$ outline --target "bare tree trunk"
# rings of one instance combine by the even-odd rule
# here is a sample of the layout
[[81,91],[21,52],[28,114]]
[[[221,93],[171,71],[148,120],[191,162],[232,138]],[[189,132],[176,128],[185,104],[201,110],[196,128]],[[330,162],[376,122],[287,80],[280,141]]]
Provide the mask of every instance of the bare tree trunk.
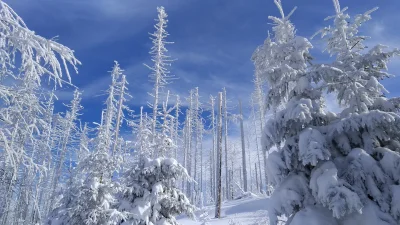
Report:
[[177,154],[179,138],[179,122],[180,104],[180,99],[178,94],[176,97],[177,98],[176,101],[175,116],[175,147],[174,158],[177,159]]
[[256,175],[255,173],[256,179],[256,186],[258,191],[260,191],[260,188],[258,179],[257,164],[256,162],[255,164],[255,171]]
[[[139,129],[140,135],[142,135],[144,127],[142,126],[144,126],[143,121],[143,106],[141,106],[140,109],[140,118]],[[140,155],[140,159],[141,161],[143,156],[144,144],[143,137],[141,137],[140,140],[140,151],[141,157]]]
[[202,131],[201,129],[200,138],[200,194],[201,192],[200,197],[201,197],[200,202],[202,208],[203,206],[203,195],[204,191],[203,180],[203,160],[202,143]]
[[249,181],[250,191],[253,192],[254,187],[253,182],[254,184],[254,179],[253,173],[251,168],[252,162],[250,143],[249,132],[249,128],[250,127],[246,126],[247,133],[246,137],[247,141],[247,146],[248,152],[247,150],[248,158],[249,172]]
[[121,81],[122,86],[121,87],[119,99],[117,117],[116,124],[115,139],[113,148],[112,153],[113,156],[116,151],[116,150],[118,142],[118,138],[119,134],[120,126],[122,111],[124,96],[125,92],[124,94],[125,89],[126,77],[127,76],[123,75]]
[[[252,109],[253,124],[254,126],[255,131],[255,135],[256,141],[255,139],[256,145],[257,154],[258,162],[259,166],[258,167],[259,172],[258,173],[260,177],[259,176],[259,181],[260,187],[259,185],[260,193],[263,187],[262,175],[261,166],[261,159],[260,155],[259,142],[257,128],[255,112],[254,108],[254,104],[253,99],[251,99]],[[264,161],[265,163],[265,160]]]
[[215,126],[215,100],[213,96],[210,96],[211,103],[211,107],[212,113],[211,111],[212,127],[212,160],[213,170],[212,174],[213,178],[213,187],[212,191],[214,200],[216,200],[216,161],[217,157],[216,144],[216,138],[217,138]]
[[222,94],[220,91],[218,94],[218,113],[217,134],[217,152],[218,150],[217,157],[217,197],[215,213],[215,217],[217,218],[221,218],[221,214],[222,194],[222,143]]
[[[263,100],[264,96],[262,88],[262,81],[259,76],[258,78],[257,72],[256,74],[255,81],[257,98],[257,102],[259,109],[260,128],[260,132],[262,133],[263,129],[263,120],[265,115],[264,113],[264,109]],[[268,190],[268,183],[267,170],[266,172],[267,166],[267,159],[266,152],[261,149],[261,150],[263,153],[264,169],[265,183]]]
[[229,198],[234,199],[234,193],[233,189],[234,181],[234,174],[233,167],[230,171],[230,176],[229,174],[230,178],[230,189],[231,191],[230,190],[231,197]]
[[225,152],[225,177],[226,185],[225,183],[226,189],[226,198],[229,199],[229,183],[228,163],[228,139],[227,141],[228,135],[228,124],[227,105],[227,101],[226,90],[224,87],[223,91],[224,97],[224,134]]
[[[187,159],[188,141],[188,129],[189,113],[188,111],[190,110],[187,110],[186,113],[186,118],[184,130],[184,138],[183,159],[183,163],[184,167],[188,169],[187,164]],[[187,185],[184,184],[187,182],[183,181],[182,188],[183,186],[183,192],[184,190],[186,194],[187,192],[188,194]]]
[[[192,115],[193,104],[192,99],[192,91],[190,94],[190,108],[188,111],[189,115],[188,120],[188,147],[187,152],[188,168],[188,172],[191,177],[193,177],[192,168]],[[189,181],[187,186],[188,188],[188,192],[189,200],[190,198],[193,203],[193,196],[194,198],[192,187],[192,183],[190,182]]]
[[241,166],[239,171],[240,183],[240,187],[243,188],[243,179],[241,171],[242,171],[242,167]]
[[[195,132],[194,149],[194,174],[194,179],[197,183],[198,179],[198,157],[199,137],[199,117],[198,113],[199,108],[198,95],[198,88],[195,88],[194,96],[195,94],[194,103],[194,108],[192,118],[194,121],[193,125],[195,126],[193,130],[195,130],[192,132]],[[198,185],[195,185],[194,188],[195,196],[197,199],[199,189]],[[195,205],[197,205],[197,202],[194,202]]]
[[243,120],[242,105],[241,100],[239,100],[240,119],[240,121],[241,136],[242,152],[242,163],[243,171],[242,169],[243,175],[243,179],[244,191],[246,192],[248,191],[247,180],[247,174],[246,159],[246,155],[245,144],[244,133]]
[[214,168],[213,170],[214,165],[212,164],[216,163],[214,161],[212,149],[211,148],[210,155],[210,179],[209,177],[210,181],[210,196],[214,199],[215,199],[214,192],[214,179],[213,181],[214,177]]

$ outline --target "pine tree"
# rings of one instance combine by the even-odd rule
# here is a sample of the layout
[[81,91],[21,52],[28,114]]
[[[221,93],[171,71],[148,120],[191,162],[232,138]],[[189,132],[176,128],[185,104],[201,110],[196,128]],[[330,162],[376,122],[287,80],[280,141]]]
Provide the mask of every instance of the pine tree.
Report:
[[[119,102],[116,97],[118,92],[124,93],[125,89],[125,82],[118,64],[116,63],[111,73],[112,82],[108,90],[108,96],[105,102],[106,107],[102,112],[101,122],[98,126],[97,131],[97,135],[94,140],[94,149],[88,156],[81,160],[71,177],[60,201],[60,205],[51,212],[48,220],[48,224],[58,224],[107,225],[118,224],[121,220],[125,218],[125,214],[119,211],[114,207],[117,203],[115,196],[117,193],[119,184],[112,181],[112,176],[120,167],[122,163],[122,158],[115,150],[119,140],[113,140],[113,136],[116,137],[115,126],[117,118],[122,119],[123,117],[122,112],[124,99],[122,94],[121,94]],[[119,82],[121,77],[122,83]]]
[[117,224],[127,216],[123,212],[118,211],[115,207],[117,203],[115,196],[118,189],[118,183],[112,182],[111,177],[112,173],[117,170],[122,160],[120,157],[111,155],[103,149],[97,149],[89,154],[85,159],[80,162],[75,170],[74,177],[70,181],[67,188],[64,192],[62,197],[60,206],[54,209],[50,215],[47,224],[52,225],[65,225],[69,224],[84,225],[110,225]]
[[[398,50],[385,52],[381,44],[364,53],[363,41],[365,37],[357,36],[359,26],[370,18],[371,10],[350,20],[350,16],[344,13],[346,9],[341,10],[339,2],[335,0],[336,15],[331,17],[334,21],[334,26],[323,29],[321,33],[328,42],[328,51],[337,57],[333,64],[306,66],[311,57],[308,51],[312,47],[308,40],[295,35],[293,26],[289,20],[289,16],[284,15],[280,1],[275,0],[283,18],[269,17],[275,22],[273,39],[269,41],[270,51],[275,57],[268,62],[269,70],[265,75],[270,88],[267,106],[277,112],[267,123],[264,131],[263,146],[268,150],[274,147],[278,150],[270,154],[267,165],[270,181],[276,188],[271,197],[269,213],[272,225],[278,223],[277,216],[284,215],[288,217],[287,224],[298,225],[306,223],[350,225],[373,224],[383,224],[394,225],[399,223],[398,204],[397,165],[400,158],[395,146],[399,146],[399,116],[394,112],[395,106],[382,95],[384,88],[378,81],[389,75],[384,71],[390,58],[399,54]],[[325,108],[322,91],[334,92],[345,110],[338,114],[328,112]]]
[[130,125],[132,128],[135,135],[134,145],[134,149],[136,149],[136,155],[138,156],[139,160],[150,157],[152,153],[152,138],[151,127],[152,123],[151,118],[148,117],[147,113],[143,113],[143,107],[141,107],[140,110],[139,123],[135,123],[131,122]]
[[[276,188],[272,194],[269,211],[271,224],[278,224],[278,215],[285,215],[289,217],[296,214],[298,210],[308,204],[312,204],[312,196],[308,187],[310,170],[299,159],[299,136],[306,127],[325,124],[329,115],[323,111],[323,103],[320,92],[314,90],[311,84],[312,76],[308,73],[306,64],[310,57],[308,52],[312,45],[306,38],[296,37],[294,27],[289,19],[293,12],[285,15],[280,1],[274,0],[281,14],[281,18],[269,16],[274,23],[274,34],[272,38],[268,37],[262,48],[269,57],[265,57],[268,61],[268,70],[258,71],[268,83],[269,89],[267,95],[266,108],[277,112],[268,120],[265,126],[262,139],[263,152],[268,151],[273,147],[278,149],[269,155],[267,165],[268,181]],[[318,155],[322,160],[330,157],[323,151]],[[260,69],[259,63],[266,63],[261,61],[256,62],[256,69]]]
[[176,183],[178,179],[190,179],[185,168],[178,163],[175,159],[165,158],[152,159],[146,159],[138,163],[139,165],[125,173],[124,178],[124,182],[126,186],[123,190],[120,201],[119,210],[126,213],[128,215],[126,219],[122,220],[119,224],[123,225],[132,224],[142,225],[149,224],[165,224],[178,225],[175,216],[184,213],[192,217],[195,209],[183,192],[176,187]]
[[[317,203],[323,205],[331,210],[334,218],[342,224],[400,224],[400,216],[398,204],[398,176],[396,162],[400,162],[400,156],[398,152],[400,119],[397,113],[396,104],[384,97],[385,89],[379,81],[391,76],[386,72],[387,64],[392,57],[400,55],[400,51],[396,49],[387,51],[384,46],[379,44],[372,47],[367,52],[364,43],[367,37],[359,35],[359,27],[372,18],[370,15],[376,8],[355,16],[353,20],[346,12],[347,8],[341,8],[338,0],[333,0],[336,15],[327,18],[333,20],[334,26],[323,29],[319,32],[327,43],[327,51],[336,58],[332,64],[317,66],[315,75],[324,81],[323,87],[329,92],[336,93],[338,103],[343,107],[342,112],[331,122],[318,129],[322,135],[316,133],[316,129],[309,129],[300,135],[299,146],[306,145],[300,148],[300,156],[304,162],[316,163],[304,157],[305,147],[310,148],[311,139],[324,139],[326,148],[329,149],[330,156],[329,161],[319,163],[318,167],[312,172],[310,186]],[[345,190],[341,185],[351,190],[337,199],[331,199],[331,196]],[[328,186],[318,181],[322,179],[329,180],[338,180],[340,185],[332,183]],[[333,71],[326,71],[327,67],[332,67]],[[336,187],[338,192],[331,190]],[[338,206],[338,201],[344,202]]]

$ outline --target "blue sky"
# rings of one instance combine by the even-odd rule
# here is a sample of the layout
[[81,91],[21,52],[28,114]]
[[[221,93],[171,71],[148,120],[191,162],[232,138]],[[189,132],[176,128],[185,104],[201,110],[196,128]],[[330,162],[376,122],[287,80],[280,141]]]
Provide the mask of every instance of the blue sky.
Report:
[[[118,0],[5,0],[24,20],[30,29],[47,38],[59,35],[58,41],[75,50],[76,55],[83,65],[79,67],[79,74],[72,77],[74,84],[84,91],[83,102],[84,109],[82,119],[86,121],[98,121],[105,97],[103,93],[111,80],[108,73],[113,65],[113,61],[117,60],[126,72],[133,98],[130,103],[134,109],[141,105],[145,105],[149,97],[146,93],[152,89],[147,77],[149,71],[142,65],[149,62],[148,52],[152,44],[148,37],[148,33],[153,31],[154,19],[157,15],[156,6],[165,6],[169,17],[169,40],[176,43],[169,46],[170,55],[178,60],[172,64],[171,72],[180,78],[168,87],[173,93],[186,96],[191,88],[198,87],[205,100],[211,94],[215,95],[223,87],[227,87],[228,95],[232,100],[239,98],[243,99],[245,105],[252,91],[253,67],[250,57],[255,48],[262,43],[271,27],[268,16],[273,15],[278,16],[278,11],[271,0]],[[367,1],[363,0],[341,0],[341,6],[348,6],[351,13],[361,13],[376,6],[381,8],[373,14],[373,19],[363,29],[366,35],[372,36],[369,45],[380,43],[400,48],[398,37],[400,16],[398,12],[400,1],[396,0]],[[309,37],[319,29],[330,24],[323,19],[335,13],[331,0],[282,0],[285,11],[289,11],[295,6],[299,6],[292,18],[300,36]],[[400,95],[400,78],[394,78],[384,82],[393,97]],[[314,41],[314,57],[321,62],[329,62],[329,57],[325,54],[321,54],[321,44],[317,37]],[[64,88],[58,92],[60,100],[69,100],[72,96],[72,88]],[[393,74],[400,74],[400,60],[395,60],[388,69]]]

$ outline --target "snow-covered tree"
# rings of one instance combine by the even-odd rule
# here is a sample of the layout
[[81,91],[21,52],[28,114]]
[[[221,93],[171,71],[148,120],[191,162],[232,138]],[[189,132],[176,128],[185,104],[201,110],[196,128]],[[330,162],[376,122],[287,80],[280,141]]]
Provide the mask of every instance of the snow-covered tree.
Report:
[[257,154],[258,166],[255,166],[255,168],[258,168],[258,174],[256,170],[256,176],[259,184],[259,188],[260,192],[262,191],[263,187],[263,183],[262,174],[261,165],[264,165],[261,163],[260,150],[261,152],[259,140],[259,135],[263,131],[259,132],[257,124],[257,120],[254,107],[254,101],[252,97],[251,99],[251,111],[252,123],[254,130],[254,134]]
[[[302,163],[301,153],[302,149],[299,145],[299,137],[307,127],[322,125],[327,122],[329,115],[323,110],[323,100],[319,91],[315,90],[311,84],[313,80],[311,74],[307,72],[307,62],[310,57],[308,52],[312,45],[306,38],[296,36],[294,27],[289,18],[295,10],[285,16],[280,0],[274,0],[281,14],[281,18],[269,16],[274,23],[272,38],[268,37],[264,44],[271,57],[268,57],[268,70],[262,71],[263,77],[267,82],[269,87],[267,95],[266,108],[276,111],[275,115],[267,121],[263,133],[262,141],[263,151],[269,151],[272,147],[276,147],[277,151],[271,153],[268,158],[267,165],[268,181],[276,188],[272,194],[269,212],[271,224],[277,224],[279,215],[293,216],[301,208],[308,204],[312,204],[314,199],[308,186],[311,172],[308,165]],[[321,152],[318,159],[330,159],[325,153],[326,149],[321,148],[316,150]],[[304,154],[308,156],[315,153],[311,151]]]
[[[331,162],[322,163],[321,167],[314,170],[312,174],[310,186],[317,202],[326,206],[333,212],[333,218],[341,218],[343,224],[398,224],[400,220],[397,203],[398,199],[397,192],[398,186],[396,162],[400,162],[400,155],[398,150],[400,121],[395,104],[384,96],[386,91],[384,87],[379,81],[391,76],[387,73],[387,64],[392,57],[400,55],[400,50],[386,50],[385,46],[379,44],[371,47],[366,51],[365,41],[368,37],[358,35],[359,29],[362,24],[371,19],[370,15],[376,8],[355,16],[353,20],[346,12],[347,8],[341,8],[338,0],[333,0],[336,14],[327,19],[333,19],[333,26],[324,29],[319,32],[327,43],[327,51],[337,59],[330,65],[321,65],[316,68],[315,74],[321,76],[327,91],[335,93],[338,101],[344,109],[335,120],[315,131],[306,131],[304,135],[305,143],[312,143],[314,139],[322,139],[320,133],[325,135],[325,143],[319,146],[307,144],[309,148],[326,148],[330,151],[322,154],[329,154]],[[351,188],[353,193],[348,193],[341,199],[352,199],[353,201],[340,205],[342,208],[331,207],[335,203],[328,197],[332,190],[325,190],[319,183],[319,179],[331,180],[335,179]],[[332,67],[333,71],[327,71],[325,67]],[[368,220],[362,220],[361,217],[368,217]],[[308,162],[315,160],[308,158]],[[336,173],[338,177],[331,176]]]
[[66,106],[69,108],[64,118],[62,118],[62,123],[60,137],[59,148],[58,152],[59,158],[58,158],[54,169],[55,169],[52,180],[52,187],[51,191],[52,195],[50,206],[52,207],[55,199],[55,192],[61,180],[64,167],[67,155],[68,145],[71,144],[71,141],[73,134],[77,129],[76,124],[79,115],[79,111],[83,108],[80,104],[81,98],[81,94],[78,90],[74,90],[74,97],[69,105]]
[[171,130],[173,130],[173,134],[171,134],[172,139],[173,137],[174,147],[174,158],[178,160],[178,153],[179,147],[181,143],[180,130],[180,124],[179,117],[181,113],[181,103],[179,95],[177,95],[176,98],[176,102],[174,107],[175,112],[175,116],[173,119],[173,123],[170,125],[172,125]]
[[203,173],[202,167],[203,167],[201,162],[203,153],[202,150],[202,145],[204,129],[204,122],[202,116],[203,108],[202,110],[202,105],[200,101],[199,88],[197,87],[191,92],[192,96],[191,99],[194,101],[190,108],[190,113],[192,121],[191,123],[193,128],[194,150],[193,156],[194,164],[193,177],[195,181],[198,181],[198,185],[193,188],[195,189],[193,199],[193,203],[197,205],[201,205],[203,188],[202,183],[202,171]]
[[[193,97],[194,89],[190,90],[189,96],[187,100],[189,105],[189,107],[186,111],[186,118],[184,128],[185,144],[184,142],[185,158],[184,167],[187,168],[189,176],[194,177],[192,176],[193,172],[192,168],[193,154],[193,147],[192,147],[194,140],[193,142],[194,125],[195,127],[194,122],[195,120],[193,119],[194,115],[193,116],[194,101]],[[192,201],[194,196],[193,189],[193,185],[191,182],[187,182],[186,188],[186,192],[188,196]]]
[[174,159],[168,158],[160,158],[152,160],[150,159],[145,159],[139,163],[136,167],[126,172],[123,179],[126,186],[123,190],[118,209],[128,215],[119,224],[123,225],[134,224],[140,225],[151,224],[167,224],[176,225],[178,224],[175,218],[176,215],[185,214],[189,216],[193,216],[195,208],[183,192],[176,187],[176,183],[178,179],[191,179],[188,175],[186,169]]
[[149,76],[150,80],[154,83],[153,92],[151,95],[154,99],[154,103],[150,104],[153,110],[153,122],[151,130],[153,134],[156,132],[158,111],[158,107],[160,98],[160,92],[162,88],[166,86],[173,77],[167,68],[168,68],[173,60],[167,54],[166,45],[173,43],[171,42],[165,41],[169,34],[166,30],[167,24],[168,22],[166,13],[164,7],[157,7],[158,17],[155,21],[157,22],[155,26],[155,32],[151,34],[151,38],[153,45],[150,52],[152,59],[153,65],[151,66],[146,65],[151,71]]
[[[41,92],[40,88],[42,77],[48,75],[50,79],[56,81],[56,85],[60,85],[64,82],[61,77],[65,70],[68,75],[68,64],[75,65],[79,63],[73,56],[73,51],[53,41],[48,40],[36,35],[26,27],[21,18],[10,8],[4,3],[0,1],[1,7],[0,31],[1,35],[1,68],[2,80],[7,79],[13,80],[14,85],[1,84],[2,107],[1,112],[1,132],[2,154],[5,158],[2,168],[7,172],[2,180],[8,182],[0,184],[7,188],[5,195],[0,197],[1,202],[5,203],[5,208],[1,207],[5,213],[0,213],[2,222],[11,224],[24,221],[28,223],[34,217],[31,213],[37,214],[41,210],[38,205],[38,192],[33,192],[38,180],[42,180],[45,174],[44,155],[41,148],[45,147],[43,151],[49,150],[45,141],[40,133],[48,133],[47,129],[51,128],[50,122],[43,116],[47,110],[40,96]],[[57,59],[63,59],[63,66]]]
[[[260,122],[257,124],[259,128],[255,127],[256,131],[256,138],[257,136],[257,130],[259,130],[261,135],[264,126],[265,112],[266,108],[264,103],[266,99],[264,88],[265,88],[266,79],[265,74],[269,68],[269,62],[273,57],[271,50],[271,40],[269,36],[268,36],[263,45],[258,46],[252,56],[252,60],[255,66],[254,81],[253,79],[255,90],[251,97],[252,104],[253,116],[254,125],[256,125],[256,121]],[[263,160],[263,165],[259,164],[260,177],[261,188],[263,188],[262,181],[263,177],[261,171],[265,172],[264,173],[264,177],[266,185],[268,185],[268,181],[266,169],[267,169],[266,162],[267,164],[266,152],[262,151]],[[259,163],[262,161],[259,159]]]
[[128,98],[131,97],[128,92],[127,84],[128,85],[129,84],[126,79],[126,76],[122,73],[124,72],[120,67],[117,61],[115,61],[115,64],[111,73],[113,77],[119,78],[119,79],[116,86],[116,91],[118,95],[118,102],[117,106],[118,106],[116,113],[116,118],[115,133],[114,140],[115,140],[112,151],[112,155],[117,153],[117,148],[119,137],[120,129],[124,121],[129,121],[126,116],[124,112],[124,111],[130,113],[132,112],[126,104]]
[[134,147],[136,151],[136,155],[137,155],[139,159],[142,159],[150,157],[152,153],[153,152],[152,147],[153,140],[151,130],[152,120],[148,117],[147,113],[143,113],[143,107],[141,107],[140,110],[139,123],[133,123],[133,121],[130,125],[132,126],[135,137]]
[[69,224],[84,225],[110,225],[117,224],[126,217],[124,213],[119,211],[115,208],[117,201],[115,195],[118,190],[119,185],[111,180],[112,173],[117,170],[121,162],[121,157],[111,155],[103,149],[97,149],[89,154],[86,158],[81,161],[75,170],[74,177],[67,183],[67,187],[63,194],[59,207],[53,210],[49,217],[47,224],[52,225],[65,225]]
[[[274,57],[269,59],[268,65],[269,69],[265,74],[270,89],[266,105],[277,112],[267,123],[263,135],[263,147],[267,150],[277,148],[268,158],[267,170],[270,181],[276,188],[271,197],[269,213],[272,224],[277,224],[279,215],[288,216],[287,224],[295,225],[307,223],[314,224],[356,225],[360,224],[399,224],[397,200],[397,163],[400,156],[396,147],[399,142],[399,116],[394,112],[395,106],[383,96],[384,88],[378,81],[389,75],[384,71],[390,58],[400,53],[398,50],[386,51],[379,45],[365,52],[363,42],[366,37],[357,36],[359,26],[370,18],[371,11],[355,17],[353,21],[340,7],[339,2],[335,0],[336,15],[331,17],[334,21],[334,26],[323,29],[321,32],[327,41],[327,50],[336,57],[334,64],[307,66],[307,62],[311,59],[308,51],[312,47],[308,40],[295,35],[293,25],[289,20],[290,14],[285,16],[280,1],[276,0],[282,18],[270,17],[275,22],[273,38],[267,42]],[[326,111],[321,91],[334,92],[345,110],[338,114]]]
[[[43,141],[41,132],[48,128],[48,122],[42,116],[46,110],[40,96],[41,92],[40,87],[43,80],[47,78],[50,84],[60,86],[64,83],[72,82],[69,75],[68,64],[75,68],[80,62],[75,58],[72,50],[52,40],[48,40],[29,30],[21,18],[4,2],[0,0],[0,77],[2,81],[0,85],[0,99],[1,103],[0,118],[1,122],[0,137],[1,146],[0,159],[0,168],[2,175],[0,179],[0,203],[0,223],[9,224],[23,221],[30,218],[31,212],[38,212],[37,208],[32,211],[32,196],[38,196],[32,192],[36,182],[44,177],[46,168],[43,164],[43,155],[39,146]],[[63,74],[67,74],[67,79],[63,79]]]
[[163,102],[162,107],[162,111],[160,114],[162,115],[162,119],[161,132],[156,132],[155,135],[156,135],[155,150],[157,150],[160,157],[171,157],[176,148],[175,143],[176,142],[172,139],[175,137],[174,133],[176,128],[174,125],[175,118],[173,114],[173,113],[176,109],[179,115],[179,104],[175,104],[173,107],[169,107],[169,97],[170,95],[168,90],[167,93],[165,102]]
[[[108,225],[117,224],[126,216],[114,207],[117,203],[115,196],[118,191],[119,184],[112,180],[112,176],[120,167],[122,163],[122,157],[115,150],[120,141],[119,139],[114,139],[118,134],[115,130],[115,124],[120,124],[115,120],[124,118],[122,110],[126,107],[122,104],[125,100],[123,93],[126,91],[125,86],[126,82],[118,63],[116,63],[111,73],[112,82],[108,90],[108,96],[105,103],[106,107],[102,112],[101,122],[98,126],[97,131],[97,135],[94,140],[94,148],[84,159],[80,160],[78,165],[69,181],[61,199],[58,207],[53,210],[49,217],[48,224],[80,224],[84,225],[97,224],[101,224]],[[87,148],[87,141],[83,133],[81,148]],[[120,99],[116,100],[119,94]]]

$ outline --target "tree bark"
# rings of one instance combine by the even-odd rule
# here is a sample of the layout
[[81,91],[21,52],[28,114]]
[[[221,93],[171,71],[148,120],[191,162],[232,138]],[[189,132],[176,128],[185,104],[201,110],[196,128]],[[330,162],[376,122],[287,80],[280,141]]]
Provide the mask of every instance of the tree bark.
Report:
[[243,120],[242,105],[241,100],[239,100],[240,119],[240,121],[241,136],[242,152],[242,163],[243,181],[244,191],[246,192],[248,191],[247,178],[247,174],[246,159],[246,155],[245,144],[244,133]]
[[220,91],[218,94],[218,113],[217,134],[217,184],[217,197],[215,213],[215,217],[217,218],[221,218],[221,214],[222,194],[222,181],[221,177],[222,169],[222,94]]

